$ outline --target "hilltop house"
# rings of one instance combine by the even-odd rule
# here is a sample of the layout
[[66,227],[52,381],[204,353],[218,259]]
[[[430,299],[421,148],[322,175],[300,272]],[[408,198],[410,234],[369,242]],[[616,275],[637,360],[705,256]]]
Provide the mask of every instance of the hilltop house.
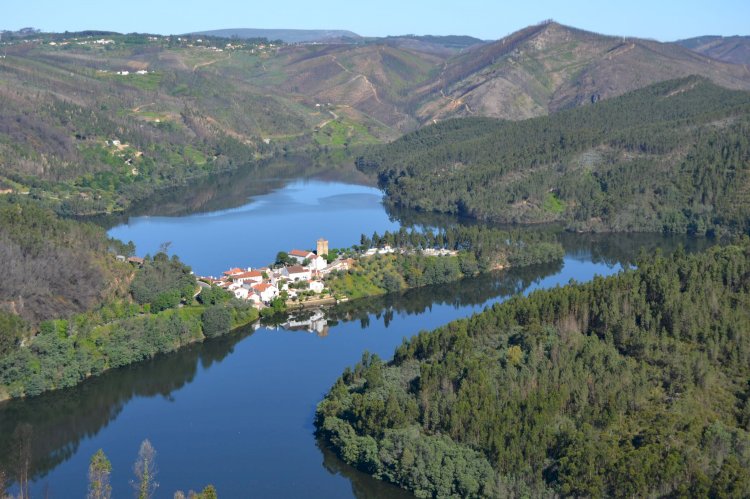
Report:
[[293,281],[297,281],[304,280],[309,281],[312,277],[312,273],[310,269],[307,269],[299,265],[291,265],[293,266],[284,267],[281,272],[282,275]]
[[335,271],[346,271],[353,267],[354,263],[354,259],[348,258],[347,259],[339,260],[334,261],[331,265],[328,266],[322,274],[328,274]]
[[309,267],[313,270],[321,270],[327,266],[327,262],[326,259],[310,251],[294,249],[288,253],[290,257],[296,260],[299,264],[303,264],[304,261],[309,261]]

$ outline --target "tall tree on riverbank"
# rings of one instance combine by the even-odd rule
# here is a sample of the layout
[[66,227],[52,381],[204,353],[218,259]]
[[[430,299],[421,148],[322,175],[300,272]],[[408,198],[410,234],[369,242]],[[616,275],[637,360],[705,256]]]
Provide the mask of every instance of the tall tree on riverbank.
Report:
[[101,448],[91,458],[89,469],[89,489],[87,499],[109,499],[111,495],[110,475],[112,470],[111,464]]
[[158,484],[154,479],[157,473],[155,462],[156,451],[148,439],[145,439],[141,444],[136,462],[134,466],[134,473],[137,479],[132,482],[138,493],[138,499],[148,499],[152,497]]

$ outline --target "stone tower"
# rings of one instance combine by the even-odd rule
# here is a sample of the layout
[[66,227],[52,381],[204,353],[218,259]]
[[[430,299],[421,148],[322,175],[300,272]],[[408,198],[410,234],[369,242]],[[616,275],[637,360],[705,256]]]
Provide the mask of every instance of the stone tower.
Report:
[[322,238],[317,241],[317,255],[320,256],[325,256],[329,253],[328,240]]

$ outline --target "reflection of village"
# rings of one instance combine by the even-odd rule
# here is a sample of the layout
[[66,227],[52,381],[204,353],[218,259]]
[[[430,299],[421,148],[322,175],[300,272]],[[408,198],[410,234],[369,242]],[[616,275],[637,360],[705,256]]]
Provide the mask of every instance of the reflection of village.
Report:
[[282,300],[287,308],[310,307],[335,303],[337,299],[326,286],[324,280],[325,276],[335,271],[345,271],[352,267],[353,259],[340,256],[329,261],[328,241],[320,238],[317,242],[317,252],[295,249],[286,254],[284,262],[277,262],[277,265],[258,268],[234,268],[223,272],[222,278],[201,277],[200,280],[230,291],[236,298],[252,302],[257,308],[262,309]]
[[324,309],[320,308],[319,309],[307,310],[287,315],[285,322],[273,324],[265,323],[261,321],[254,322],[251,326],[255,332],[261,328],[297,332],[302,332],[313,333],[320,337],[326,337],[329,332],[329,324]]
[[329,327],[327,319],[324,312],[319,309],[305,316],[293,316],[279,326],[286,330],[295,331],[303,331],[313,333],[321,337],[324,337],[328,335]]

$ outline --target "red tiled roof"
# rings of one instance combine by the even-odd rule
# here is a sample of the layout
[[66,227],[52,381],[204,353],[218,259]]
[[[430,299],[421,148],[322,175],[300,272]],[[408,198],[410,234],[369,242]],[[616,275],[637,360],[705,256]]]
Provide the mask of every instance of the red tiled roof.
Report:
[[246,271],[242,270],[244,269],[237,268],[233,268],[222,273],[225,275],[233,275],[240,274]]
[[251,287],[255,290],[259,292],[263,292],[272,287],[272,285],[268,283],[261,283],[253,286]]
[[232,278],[237,279],[246,279],[256,277],[262,277],[262,273],[255,271],[252,271],[248,272],[244,272],[240,274],[235,274],[231,276]]
[[289,274],[295,274],[308,272],[308,270],[301,266],[297,265],[292,265],[294,266],[289,266],[288,265],[287,270]]
[[294,249],[288,254],[291,256],[307,258],[311,255],[315,256],[312,252]]

